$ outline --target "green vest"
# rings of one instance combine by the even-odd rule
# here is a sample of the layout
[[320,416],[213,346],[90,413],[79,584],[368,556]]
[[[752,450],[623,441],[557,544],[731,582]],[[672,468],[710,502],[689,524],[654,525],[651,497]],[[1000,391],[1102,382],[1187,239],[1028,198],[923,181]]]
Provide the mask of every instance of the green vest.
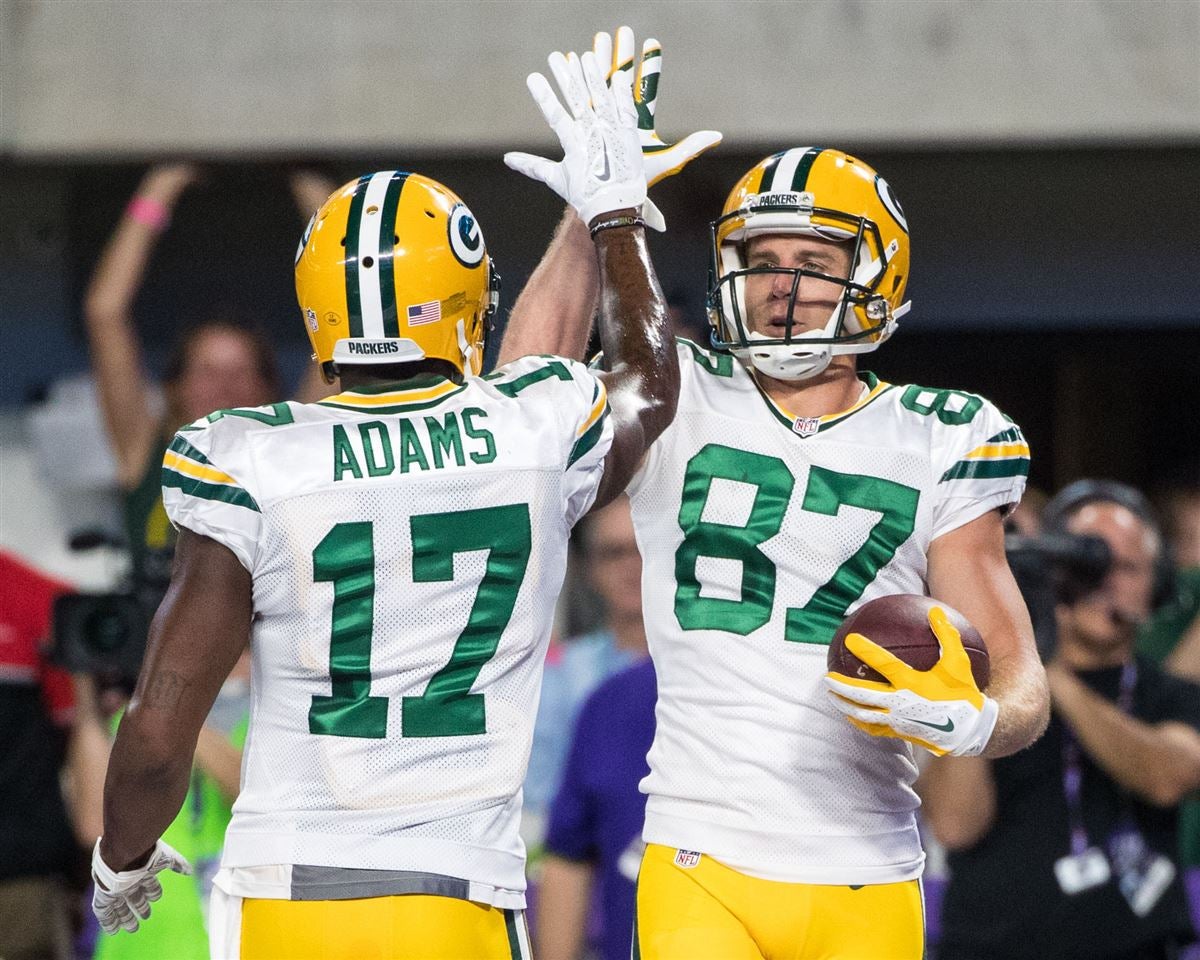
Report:
[[[209,944],[205,924],[211,880],[218,866],[226,827],[231,819],[231,807],[210,777],[193,768],[190,786],[179,814],[164,832],[162,839],[188,859],[194,871],[192,876],[183,876],[172,871],[163,871],[158,874],[163,890],[163,897],[152,905],[151,914],[134,935],[120,930],[114,935],[100,934],[92,960],[209,960]],[[248,718],[243,718],[229,734],[230,743],[244,747]]]

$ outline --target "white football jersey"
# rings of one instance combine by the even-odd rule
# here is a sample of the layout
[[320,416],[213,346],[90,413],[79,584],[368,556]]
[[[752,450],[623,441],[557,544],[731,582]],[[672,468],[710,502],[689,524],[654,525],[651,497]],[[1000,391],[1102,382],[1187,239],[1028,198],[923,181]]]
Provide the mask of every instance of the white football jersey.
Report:
[[681,393],[676,419],[652,448],[629,489],[643,564],[644,616],[658,679],[657,727],[647,779],[646,841],[703,853],[751,875],[790,882],[852,884],[892,882],[918,877],[923,861],[915,819],[914,760],[904,741],[869,736],[850,725],[821,685],[831,637],[849,611],[886,593],[926,593],[926,554],[933,540],[995,508],[1008,509],[1020,500],[1029,466],[1028,449],[1018,428],[986,400],[964,392],[887,384],[865,373],[863,397],[838,416],[794,419],[769,400],[740,362],[680,341]]
[[225,841],[221,887],[232,894],[299,899],[332,899],[418,892],[456,896],[509,908],[524,907],[524,848],[518,833],[521,797],[546,650],[572,526],[594,501],[612,435],[604,386],[585,366],[565,359],[529,357],[461,385],[436,377],[402,390],[355,390],[315,403],[220,411],[179,431],[164,460],[164,502],[172,522],[227,545],[253,576],[252,705],[239,794]]

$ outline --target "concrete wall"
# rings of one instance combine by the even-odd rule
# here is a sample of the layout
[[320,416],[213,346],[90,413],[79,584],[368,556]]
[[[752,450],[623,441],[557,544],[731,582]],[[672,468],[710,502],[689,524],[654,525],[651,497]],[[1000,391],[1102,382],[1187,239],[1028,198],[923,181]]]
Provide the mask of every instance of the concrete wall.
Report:
[[624,0],[339,2],[126,0],[3,0],[0,10],[0,148],[19,156],[125,156],[152,153],[320,152],[388,148],[489,152],[502,145],[546,143],[549,136],[523,87],[525,73],[543,68],[549,50],[587,47],[593,31],[625,22],[664,41],[663,112],[667,134],[715,126],[733,143],[865,142],[890,143],[1194,142],[1200,135],[1200,4],[1190,0],[812,0],[808,2],[725,0]]

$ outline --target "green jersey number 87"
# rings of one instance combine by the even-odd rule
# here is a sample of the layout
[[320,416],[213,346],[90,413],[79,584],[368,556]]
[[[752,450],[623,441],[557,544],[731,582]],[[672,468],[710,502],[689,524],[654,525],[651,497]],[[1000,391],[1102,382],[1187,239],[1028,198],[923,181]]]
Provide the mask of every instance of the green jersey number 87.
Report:
[[[684,630],[717,629],[744,636],[769,623],[774,605],[777,572],[775,564],[760,548],[780,531],[796,479],[780,458],[709,443],[689,461],[684,479],[683,494],[678,521],[685,536],[675,555],[676,588],[674,606],[676,618]],[[848,610],[914,530],[920,491],[890,480],[813,466],[809,472],[801,506],[802,511],[836,517],[843,505],[879,513],[865,541],[801,607],[787,607],[784,635],[787,641],[827,644]],[[745,524],[740,526],[703,519],[715,479],[755,486],[755,495]],[[739,561],[742,567],[740,599],[702,596],[696,563],[703,557]]]

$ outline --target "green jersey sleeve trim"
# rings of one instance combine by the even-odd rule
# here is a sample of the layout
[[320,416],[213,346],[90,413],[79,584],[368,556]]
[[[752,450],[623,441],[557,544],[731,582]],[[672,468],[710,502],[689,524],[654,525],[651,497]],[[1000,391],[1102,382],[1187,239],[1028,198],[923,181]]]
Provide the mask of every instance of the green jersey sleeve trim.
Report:
[[162,484],[164,488],[175,488],[190,496],[202,499],[227,503],[261,513],[260,507],[248,493],[240,487],[206,482],[186,475],[164,466],[162,472]]
[[602,414],[596,421],[576,442],[573,447],[567,462],[567,467],[571,466],[592,449],[601,438],[609,413],[607,405]]
[[961,460],[943,474],[939,482],[944,482],[967,479],[992,479],[1022,476],[1028,476],[1030,469],[1030,460],[1026,456],[1003,460]]

